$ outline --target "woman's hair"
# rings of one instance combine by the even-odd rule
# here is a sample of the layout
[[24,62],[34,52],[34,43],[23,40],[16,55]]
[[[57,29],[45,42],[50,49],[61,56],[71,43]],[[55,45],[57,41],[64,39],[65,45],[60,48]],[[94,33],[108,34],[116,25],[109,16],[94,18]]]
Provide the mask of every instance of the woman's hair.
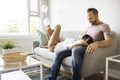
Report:
[[87,41],[86,42],[88,45],[94,42],[92,37],[90,35],[86,34],[82,36],[81,40]]

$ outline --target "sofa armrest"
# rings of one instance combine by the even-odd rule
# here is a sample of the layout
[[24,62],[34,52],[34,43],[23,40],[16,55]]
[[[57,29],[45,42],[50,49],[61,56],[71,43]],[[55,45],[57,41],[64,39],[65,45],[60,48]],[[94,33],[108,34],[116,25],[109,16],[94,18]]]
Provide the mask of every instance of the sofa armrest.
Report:
[[85,76],[83,77],[90,75],[94,74],[92,73],[97,73],[105,69],[105,61],[106,57],[111,56],[116,54],[116,52],[114,50],[113,46],[109,46],[111,47],[102,48],[98,48],[94,53],[89,53],[87,52],[85,53],[83,63],[84,63],[82,68],[83,72],[82,70],[82,76]]
[[99,72],[105,70],[105,63],[106,57],[116,55],[117,45],[117,37],[116,32],[113,31],[112,34],[113,37],[112,46],[100,48],[96,48],[98,49],[93,53],[90,53],[86,52],[84,56],[82,68],[82,75],[80,76],[87,77],[88,76]]
[[38,45],[40,44],[39,41],[33,41],[33,49],[40,46]]

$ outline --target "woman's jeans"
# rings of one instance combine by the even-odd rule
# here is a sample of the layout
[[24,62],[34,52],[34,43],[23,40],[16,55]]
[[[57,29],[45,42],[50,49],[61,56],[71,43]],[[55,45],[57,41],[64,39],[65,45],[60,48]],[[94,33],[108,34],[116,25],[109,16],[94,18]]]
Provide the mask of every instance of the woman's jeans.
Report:
[[82,63],[84,52],[85,54],[86,47],[81,46],[77,46],[71,49],[68,49],[61,51],[57,53],[56,52],[56,56],[52,67],[50,75],[49,80],[56,80],[60,69],[61,63],[62,65],[62,60],[67,57],[70,56],[72,56],[72,72],[73,70],[72,75],[72,80],[80,80],[80,75]]

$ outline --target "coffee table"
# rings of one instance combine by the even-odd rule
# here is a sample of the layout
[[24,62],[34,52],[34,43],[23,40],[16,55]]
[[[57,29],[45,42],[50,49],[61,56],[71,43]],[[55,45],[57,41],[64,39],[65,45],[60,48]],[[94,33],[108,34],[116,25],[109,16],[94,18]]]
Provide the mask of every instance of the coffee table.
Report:
[[[114,55],[114,56],[111,56],[106,58],[106,66],[105,67],[107,68],[105,69],[105,80],[108,80],[108,76],[109,76],[109,68],[110,68],[110,62],[112,62],[113,63],[116,64],[116,66],[117,66],[116,69],[117,67],[120,67],[119,65],[117,66],[117,64],[120,64],[120,55]],[[120,76],[120,71],[118,71],[116,72],[114,71],[115,75],[117,75]],[[117,77],[117,76],[116,76]],[[119,78],[120,79],[120,78]]]
[[27,60],[26,58],[25,62],[18,62],[8,63],[4,63],[3,59],[0,57],[0,74],[6,73],[18,70],[18,69],[22,70],[23,69],[28,69],[34,67],[39,66],[40,70],[39,68],[40,74],[40,80],[44,79],[43,78],[42,66],[41,62],[29,56],[27,56]]
[[20,80],[31,80],[23,71],[19,70],[18,71],[14,71],[6,73],[1,74],[1,80],[17,80],[15,79]]

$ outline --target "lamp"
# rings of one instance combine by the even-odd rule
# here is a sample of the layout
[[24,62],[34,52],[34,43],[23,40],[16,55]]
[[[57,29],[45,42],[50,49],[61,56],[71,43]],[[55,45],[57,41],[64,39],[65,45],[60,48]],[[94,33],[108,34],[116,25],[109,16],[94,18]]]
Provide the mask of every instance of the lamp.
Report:
[[49,18],[45,18],[44,21],[44,25],[46,26],[50,25],[50,23]]
[[47,13],[48,9],[47,5],[42,5],[41,10],[43,13]]
[[42,5],[41,10],[41,12],[45,13],[46,17],[45,15],[44,21],[44,25],[47,26],[50,24],[49,18],[47,17],[47,13],[48,9],[47,5]]

